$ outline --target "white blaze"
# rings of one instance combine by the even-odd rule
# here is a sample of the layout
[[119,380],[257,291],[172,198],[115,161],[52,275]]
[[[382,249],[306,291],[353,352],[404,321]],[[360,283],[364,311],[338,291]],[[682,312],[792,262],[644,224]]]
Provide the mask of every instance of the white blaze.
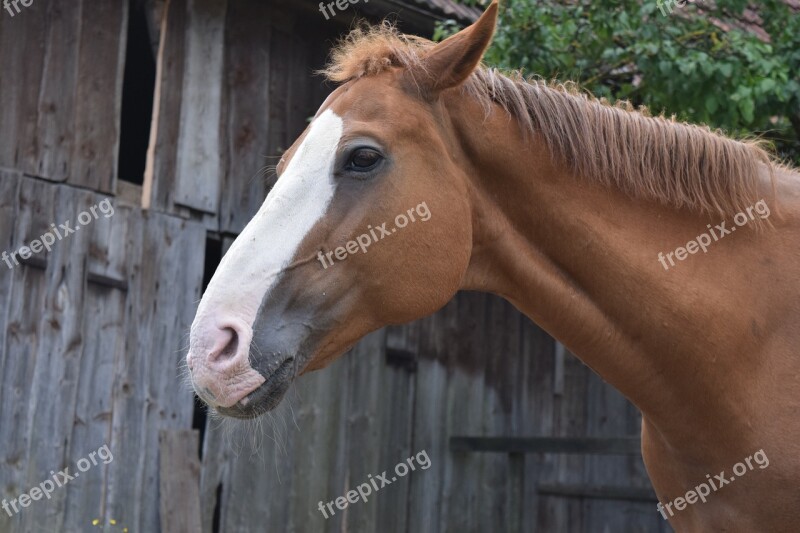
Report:
[[234,242],[222,260],[201,300],[192,328],[192,333],[206,319],[216,320],[219,327],[226,327],[231,320],[242,326],[246,325],[250,334],[261,303],[277,281],[281,272],[291,263],[303,239],[326,212],[335,192],[333,169],[337,150],[343,131],[343,120],[331,110],[327,110],[313,121],[306,137],[296,151],[291,161],[257,213]]

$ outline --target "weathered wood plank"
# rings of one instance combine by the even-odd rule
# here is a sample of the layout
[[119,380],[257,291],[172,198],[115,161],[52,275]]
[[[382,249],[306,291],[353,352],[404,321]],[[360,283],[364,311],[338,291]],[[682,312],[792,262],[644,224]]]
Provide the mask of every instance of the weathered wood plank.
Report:
[[115,191],[118,147],[120,138],[120,120],[129,2],[90,2],[81,10],[80,35],[77,63],[78,76],[75,93],[74,134],[68,183],[101,192],[111,193]]
[[[124,345],[126,291],[92,282],[92,275],[102,275],[109,279],[127,280],[125,240],[130,209],[121,208],[115,200],[112,204],[113,216],[102,215],[91,225],[91,239],[88,253],[85,258],[87,274],[85,289],[83,336],[83,353],[78,379],[78,391],[71,439],[73,450],[95,450],[103,445],[111,445],[112,402],[115,364],[123,357]],[[110,469],[123,468],[126,460],[110,447],[114,460],[110,464],[94,467],[92,485],[68,492],[65,521],[65,530],[82,530],[94,519],[102,520],[104,515],[106,492],[105,482]],[[105,198],[95,194],[94,203],[104,202]]]
[[45,43],[48,3],[37,2],[13,17],[4,15],[0,20],[0,50],[4,51],[0,56],[0,100],[3,104],[0,109],[0,166],[22,170],[31,173],[35,170],[39,151],[39,142],[37,134],[38,99],[42,78],[45,49]]
[[[554,362],[552,338],[525,317],[520,322],[521,334],[521,363],[517,385],[521,393],[520,413],[520,431],[530,434],[552,435],[554,419],[554,383],[552,379]],[[537,531],[541,504],[538,493],[539,476],[545,467],[545,454],[525,455],[523,479],[524,489],[521,497],[524,507],[522,519],[522,531]]]
[[437,313],[420,322],[420,365],[416,377],[414,402],[413,439],[410,454],[425,450],[432,463],[430,468],[411,477],[407,513],[408,528],[413,531],[447,531],[451,529],[460,529],[465,525],[475,526],[475,492],[462,490],[465,485],[474,481],[473,471],[461,469],[477,465],[480,469],[481,457],[457,457],[450,454],[442,435],[453,432],[456,427],[465,427],[472,431],[483,432],[481,417],[486,390],[482,377],[476,374],[474,364],[482,359],[484,338],[481,331],[470,331],[469,325],[462,322],[473,304],[479,321],[485,317],[485,294],[461,294]]
[[288,138],[286,148],[288,149],[295,140],[308,126],[310,117],[313,117],[321,101],[316,106],[308,107],[308,98],[312,91],[313,86],[321,82],[319,77],[315,77],[310,63],[312,42],[316,45],[319,33],[312,35],[307,33],[314,24],[306,24],[301,18],[295,25],[303,28],[307,34],[301,35],[299,30],[293,31],[289,58],[288,73],[289,90],[286,95],[287,127]]
[[[222,502],[219,498],[227,496],[226,489],[228,488],[229,470],[230,464],[233,459],[229,449],[230,442],[223,438],[223,431],[221,425],[208,418],[205,423],[202,451],[200,486],[201,515],[201,532],[206,533],[212,533],[214,529],[214,514],[221,511]],[[195,403],[199,405],[199,400],[195,398]],[[206,407],[197,407],[202,409]]]
[[[75,473],[75,462],[97,448],[78,450],[73,448],[71,438],[82,353],[82,343],[85,264],[83,260],[89,250],[90,230],[82,227],[83,231],[78,231],[57,242],[47,257],[47,270],[45,274],[44,300],[37,310],[38,336],[33,370],[25,395],[18,400],[25,405],[28,417],[26,463],[27,476],[25,487],[34,487],[51,472],[69,467]],[[75,215],[92,205],[93,196],[90,192],[55,186],[27,178],[23,183],[20,204],[32,212],[31,225],[25,228],[23,241],[29,243],[51,229],[50,224],[63,222],[74,228],[78,227]],[[67,490],[56,491],[39,512],[21,513],[23,529],[63,528],[67,496],[69,491],[92,486],[99,481],[99,472],[85,472],[83,479],[76,479]],[[43,258],[44,253],[36,255]]]
[[296,434],[293,442],[294,466],[303,465],[296,473],[288,472],[292,479],[288,492],[290,499],[286,515],[278,509],[269,519],[270,529],[281,529],[280,520],[289,525],[289,531],[302,531],[308,523],[322,526],[319,531],[336,532],[345,528],[346,512],[334,507],[336,514],[326,520],[317,508],[319,501],[327,502],[343,495],[348,485],[348,462],[349,456],[347,448],[348,428],[346,421],[348,416],[348,391],[351,386],[350,366],[345,358],[340,358],[322,371],[305,375],[299,379],[296,386],[295,414],[297,427],[290,432]]
[[265,22],[270,20],[274,7],[256,0],[234,2],[228,8],[225,35],[225,81],[223,96],[223,192],[220,201],[220,232],[239,233],[256,213],[267,194],[266,166],[275,163],[269,159],[268,144],[270,93],[270,77],[272,26]]
[[[487,295],[475,293],[462,293],[430,319],[431,334],[436,341],[428,347],[435,359],[444,364],[447,370],[445,427],[434,438],[438,441],[448,435],[469,432],[479,435],[485,434],[484,407],[486,396],[493,393],[487,389],[483,371],[487,359],[485,328]],[[474,454],[449,453],[449,449],[438,444],[438,462],[442,464],[438,472],[440,479],[430,479],[431,471],[425,475],[432,486],[440,485],[441,495],[437,527],[439,531],[468,530],[477,527],[480,508],[476,491],[470,489],[479,479],[483,458]]]
[[519,532],[524,531],[523,526],[524,516],[527,510],[533,508],[524,502],[525,490],[524,482],[525,464],[525,454],[509,454],[509,469],[507,482],[508,504],[508,513],[506,530],[509,532]]
[[[19,480],[24,445],[19,440],[26,421],[20,419],[22,405],[19,401],[25,384],[18,384],[14,381],[28,372],[19,368],[21,362],[19,352],[12,352],[12,337],[19,334],[19,326],[12,328],[12,319],[20,310],[14,303],[14,298],[20,298],[21,286],[19,276],[23,275],[21,271],[16,272],[3,262],[0,266],[0,428],[13,427],[15,431],[0,431],[0,497],[8,500],[17,497],[20,484]],[[0,250],[9,252],[13,250],[15,230],[15,218],[22,179],[20,174],[0,170]],[[0,532],[9,533],[20,523],[19,519],[13,520],[3,515],[0,519]],[[30,292],[26,297],[35,298]],[[16,424],[22,422],[21,427]]]
[[160,531],[174,533],[199,533],[201,529],[201,518],[199,489],[200,479],[200,463],[196,452],[199,444],[199,433],[195,430],[161,430],[159,441],[160,464],[159,477],[159,489],[161,526]]
[[[9,253],[13,251],[12,247],[14,232],[14,225],[17,199],[22,180],[21,174],[8,171],[0,170],[0,253]],[[7,354],[5,342],[7,331],[7,316],[11,305],[12,283],[14,276],[13,270],[14,264],[9,258],[7,263],[4,259],[0,264],[0,377],[3,376],[3,371]],[[2,395],[0,395],[0,414],[2,411]]]
[[[38,103],[37,130],[38,149],[35,168],[23,168],[28,173],[55,181],[64,181],[69,177],[74,141],[74,115],[76,107],[76,90],[78,79],[78,57],[81,29],[82,9],[93,9],[81,0],[74,2],[50,2],[45,4],[47,11],[47,29],[45,38],[44,65]],[[28,15],[27,9],[24,14]]]
[[[514,387],[520,351],[519,312],[507,302],[496,296],[487,295],[487,315],[484,329],[487,333],[484,347],[485,366],[484,377],[486,389],[484,396],[483,415],[485,432],[489,435],[513,435],[515,430],[513,416],[516,406],[518,392]],[[511,499],[509,493],[510,457],[492,454],[482,456],[482,466],[481,475],[483,488],[481,499],[482,512],[479,513],[477,523],[480,530],[489,530],[496,528],[508,531]]]
[[144,347],[150,334],[151,320],[149,307],[143,314],[141,307],[148,307],[148,299],[153,293],[146,288],[139,263],[144,251],[143,235],[145,222],[139,210],[132,210],[126,218],[127,224],[125,244],[130,253],[127,258],[130,285],[125,304],[123,348],[113,370],[111,409],[113,414],[111,428],[111,446],[116,456],[130,458],[109,471],[107,480],[106,513],[133,531],[142,530],[145,522],[142,518],[143,511],[140,499],[146,462],[151,459],[146,448],[146,429],[142,427],[144,416],[150,407],[146,392],[147,385],[145,368],[153,358]]
[[[379,428],[381,438],[376,459],[377,463],[376,469],[370,473],[374,475],[392,467],[399,461],[411,455],[412,449],[416,373],[418,368],[420,322],[406,325],[386,328],[384,335],[385,350],[406,353],[416,362],[412,365],[393,366],[387,361],[380,361],[380,383],[381,396],[376,399],[376,424]],[[389,494],[376,493],[369,503],[376,507],[375,523],[374,531],[406,530],[408,522],[408,478],[403,478]],[[382,353],[371,353],[371,357],[380,360]]]
[[186,29],[185,66],[182,91],[183,103],[180,109],[180,135],[178,145],[175,203],[211,214],[218,213],[220,188],[220,128],[222,97],[222,80],[224,57],[225,14],[228,0],[188,0],[188,23]]
[[[347,463],[345,490],[354,490],[362,483],[369,483],[369,477],[406,458],[409,454],[403,454],[393,458],[390,464],[381,464],[381,453],[390,443],[380,427],[381,403],[385,401],[383,396],[385,392],[384,383],[389,374],[398,371],[388,367],[382,359],[386,338],[386,331],[379,331],[369,335],[363,339],[345,356],[349,369],[349,385],[346,390],[348,396],[346,457]],[[367,503],[359,500],[354,504],[349,504],[345,511],[347,527],[355,531],[379,531],[376,525],[379,508],[374,501],[382,497],[394,499],[396,488],[391,486],[386,493],[376,492],[369,495]],[[315,515],[322,515],[319,511],[312,507]],[[394,419],[395,423],[403,424],[401,420]],[[364,446],[369,442],[377,445]],[[316,502],[308,502],[313,506]],[[340,494],[345,495],[344,489]]]
[[[293,36],[290,31],[292,18],[288,13],[279,13],[284,18],[288,18],[287,25],[280,25],[273,23],[271,33],[271,44],[269,84],[269,113],[268,152],[269,156],[280,156],[289,147],[292,141],[289,123],[291,119],[288,112],[288,95],[291,89],[291,59]],[[277,159],[272,163],[277,164]]]
[[[564,395],[554,397],[553,424],[553,436],[582,436],[586,434],[586,382],[590,370],[572,355],[565,359],[564,372]],[[539,523],[538,527],[545,531],[583,531],[585,524],[582,512],[582,501],[574,499],[567,499],[550,496],[541,496],[538,514]],[[581,483],[583,479],[584,456],[565,454],[545,455],[542,461],[542,469],[538,479],[543,483]],[[552,391],[552,374],[547,377]],[[552,351],[549,357],[555,357]]]

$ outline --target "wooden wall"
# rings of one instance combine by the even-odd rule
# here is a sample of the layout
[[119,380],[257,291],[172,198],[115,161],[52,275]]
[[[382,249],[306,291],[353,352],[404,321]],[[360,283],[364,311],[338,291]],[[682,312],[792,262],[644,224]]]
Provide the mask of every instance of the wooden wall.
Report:
[[[147,2],[161,17],[153,128],[144,187],[132,187],[116,179],[128,7],[122,0],[37,0],[16,17],[0,16],[0,250],[11,251],[111,195],[116,215],[96,221],[44,255],[10,271],[0,262],[0,498],[11,499],[107,443],[115,458],[10,519],[0,510],[0,532],[89,531],[95,518],[109,531],[152,532],[215,532],[398,531],[428,532],[497,531],[542,532],[669,531],[651,502],[588,497],[598,487],[649,488],[640,457],[451,452],[451,436],[628,436],[639,434],[639,415],[623,398],[504,301],[484,294],[460,294],[438,314],[412,324],[373,333],[328,369],[300,378],[278,410],[249,425],[210,420],[193,432],[194,400],[178,376],[188,331],[202,288],[207,237],[228,245],[259,207],[272,182],[262,173],[302,131],[330,89],[311,75],[350,20],[325,21],[311,0],[176,0]],[[412,473],[326,521],[316,508],[425,449],[432,468]]]
[[[45,258],[10,269],[3,263],[0,272],[0,402],[0,497],[11,500],[49,477],[49,472],[69,467],[74,474],[76,462],[107,443],[115,458],[106,466],[97,466],[52,495],[53,500],[35,502],[12,520],[0,515],[0,531],[87,531],[93,518],[116,519],[134,531],[158,531],[158,431],[190,427],[193,403],[191,393],[176,384],[182,346],[202,284],[202,261],[186,260],[203,253],[206,231],[200,224],[115,203],[115,215],[100,218],[59,242]],[[0,175],[0,248],[11,251],[44,234],[52,223],[75,222],[78,214],[103,200],[105,195],[60,184],[56,185],[4,170]]]
[[119,127],[118,120],[113,119],[119,115],[127,17],[126,2],[90,0],[50,0],[34,3],[12,18],[4,10],[0,22],[0,138],[0,167],[14,168],[33,176],[81,186],[102,192],[113,192]]

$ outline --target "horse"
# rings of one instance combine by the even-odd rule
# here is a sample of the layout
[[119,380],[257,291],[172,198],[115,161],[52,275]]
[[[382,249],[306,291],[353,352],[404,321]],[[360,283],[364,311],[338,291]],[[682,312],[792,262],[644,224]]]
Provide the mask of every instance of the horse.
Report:
[[276,168],[279,178],[260,209],[225,254],[199,304],[191,330],[187,362],[197,396],[223,416],[251,419],[275,407],[297,376],[326,366],[372,330],[419,319],[442,308],[459,290],[484,291],[503,296],[633,402],[642,413],[642,454],[663,515],[679,531],[794,531],[800,517],[800,285],[800,174],[777,161],[759,142],[730,139],[718,131],[596,99],[570,86],[499,73],[480,64],[494,33],[499,7],[495,0],[475,24],[439,43],[402,35],[389,24],[356,28],[333,51],[324,75],[338,85]]

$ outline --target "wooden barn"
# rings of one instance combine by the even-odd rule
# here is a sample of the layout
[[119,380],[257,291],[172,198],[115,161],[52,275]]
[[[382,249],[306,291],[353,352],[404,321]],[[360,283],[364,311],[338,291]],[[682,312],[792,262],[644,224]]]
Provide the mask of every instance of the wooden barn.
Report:
[[[257,423],[229,426],[209,417],[180,377],[189,328],[202,291],[227,247],[262,203],[272,182],[263,171],[294,141],[332,88],[312,73],[324,64],[330,45],[360,16],[376,21],[391,14],[405,31],[430,37],[437,19],[469,23],[480,11],[446,0],[363,0],[326,16],[313,0],[32,0],[0,12],[0,251],[8,252],[0,266],[0,500],[15,503],[0,510],[0,533],[115,531],[135,533],[224,532],[646,532],[670,530],[660,515],[638,451],[639,414],[628,402],[506,302],[485,294],[460,294],[440,312],[422,321],[376,332],[326,370],[301,377],[283,406]],[[326,518],[317,507],[424,450],[431,467],[409,473],[362,502]],[[63,486],[44,491],[55,477]]]

